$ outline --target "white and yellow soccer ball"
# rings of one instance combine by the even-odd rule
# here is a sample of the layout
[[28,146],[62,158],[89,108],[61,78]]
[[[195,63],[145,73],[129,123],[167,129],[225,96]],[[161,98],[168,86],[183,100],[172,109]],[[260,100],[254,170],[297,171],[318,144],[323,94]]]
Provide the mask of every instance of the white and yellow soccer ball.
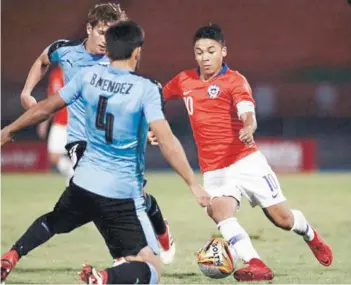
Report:
[[232,274],[236,268],[237,263],[238,259],[235,253],[229,249],[229,245],[227,241],[222,238],[214,238],[206,243],[206,245],[198,251],[197,256],[197,262],[200,269],[205,276],[216,279],[224,278]]

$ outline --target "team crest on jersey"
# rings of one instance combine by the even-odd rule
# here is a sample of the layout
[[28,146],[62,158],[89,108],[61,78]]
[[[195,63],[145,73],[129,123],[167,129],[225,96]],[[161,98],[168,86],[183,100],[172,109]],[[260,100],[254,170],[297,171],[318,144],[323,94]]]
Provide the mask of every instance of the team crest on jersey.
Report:
[[215,85],[210,85],[207,91],[208,92],[208,96],[212,99],[213,99],[217,98],[220,94],[220,90],[219,86]]

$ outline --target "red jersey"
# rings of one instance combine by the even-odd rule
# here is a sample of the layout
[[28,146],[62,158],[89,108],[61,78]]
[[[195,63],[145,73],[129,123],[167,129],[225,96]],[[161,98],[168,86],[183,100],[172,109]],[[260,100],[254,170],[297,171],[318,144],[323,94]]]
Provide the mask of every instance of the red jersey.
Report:
[[[64,85],[63,73],[60,67],[55,67],[51,72],[49,75],[49,84],[47,90],[47,92],[48,96],[52,95],[59,91]],[[67,124],[68,116],[66,108],[64,108],[55,113],[53,119],[53,124],[58,124],[66,126]]]
[[189,115],[194,137],[198,150],[199,163],[201,171],[204,172],[224,168],[232,164],[257,150],[257,145],[250,147],[239,140],[239,131],[243,126],[243,122],[238,118],[237,111],[237,103],[244,101],[249,101],[255,104],[250,86],[245,78],[239,72],[231,70],[225,65],[217,76],[210,80],[205,82],[200,79],[197,69],[188,70],[181,72],[165,85],[163,89],[163,93],[165,101],[174,99],[183,98]]

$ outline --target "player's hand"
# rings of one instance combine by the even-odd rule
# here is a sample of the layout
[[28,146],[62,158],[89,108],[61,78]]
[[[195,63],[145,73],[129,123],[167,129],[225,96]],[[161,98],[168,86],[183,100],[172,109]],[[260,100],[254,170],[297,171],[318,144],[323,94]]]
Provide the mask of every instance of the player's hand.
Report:
[[1,130],[1,146],[9,142],[13,141],[13,135],[12,135],[7,127],[6,127]]
[[158,145],[158,143],[157,139],[155,135],[152,131],[149,131],[147,135],[147,138],[148,142],[152,145]]
[[22,92],[21,97],[21,101],[22,105],[25,109],[29,109],[37,104],[37,100],[32,96],[31,95],[31,94],[26,92]]
[[254,131],[252,127],[251,126],[247,126],[243,128],[239,131],[239,140],[244,143],[249,145],[251,147],[254,143],[254,139],[253,135]]
[[198,203],[201,207],[206,207],[210,205],[210,196],[204,189],[201,185],[197,184],[196,184],[192,186],[191,185],[191,189]]

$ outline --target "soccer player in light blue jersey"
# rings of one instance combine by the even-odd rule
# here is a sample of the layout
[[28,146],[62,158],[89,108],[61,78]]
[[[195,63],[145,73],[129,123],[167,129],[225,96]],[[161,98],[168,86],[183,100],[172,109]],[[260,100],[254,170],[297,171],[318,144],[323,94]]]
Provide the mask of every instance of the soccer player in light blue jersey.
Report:
[[106,33],[107,53],[112,62],[109,66],[98,65],[79,71],[69,83],[56,94],[32,107],[17,120],[1,131],[1,145],[10,142],[14,134],[21,129],[46,119],[54,112],[81,99],[85,110],[85,121],[87,149],[76,170],[70,185],[59,199],[53,211],[39,218],[40,225],[34,223],[16,244],[18,249],[28,252],[44,242],[55,234],[66,233],[88,222],[94,222],[104,239],[113,258],[123,258],[127,261],[117,266],[100,271],[86,264],[80,274],[81,279],[88,284],[130,284],[134,283],[149,284],[158,282],[160,275],[160,260],[158,254],[159,249],[154,231],[146,212],[143,194],[143,176],[145,163],[144,158],[148,128],[153,131],[158,141],[162,153],[169,163],[185,181],[201,206],[208,206],[210,197],[198,183],[185,155],[183,148],[172,132],[162,112],[162,91],[159,83],[134,73],[141,57],[141,50],[144,40],[144,33],[141,27],[132,21],[124,21],[110,27]]
[[[87,39],[82,42],[76,42],[65,40],[59,40],[48,46],[37,59],[33,65],[29,73],[24,87],[21,96],[22,105],[27,109],[35,105],[37,100],[31,95],[34,88],[45,74],[50,64],[57,64],[63,69],[65,85],[69,82],[77,72],[83,68],[99,64],[105,65],[109,64],[109,60],[106,56],[106,48],[105,33],[108,27],[119,21],[127,19],[126,13],[116,4],[109,3],[96,5],[88,14],[87,29]],[[86,137],[84,123],[85,110],[83,104],[82,98],[78,98],[75,102],[67,107],[68,111],[67,142],[66,148],[71,160],[66,156],[59,156],[56,164],[58,169],[71,175],[72,163],[75,167],[84,154],[86,146]],[[172,263],[175,253],[175,244],[168,223],[164,219],[159,206],[155,198],[151,194],[144,192],[148,214],[158,238],[161,248],[161,259],[163,263],[168,264]]]
[[[120,9],[119,5],[107,3],[95,6],[88,14],[87,33],[87,38],[82,42],[78,41],[58,40],[48,46],[41,54],[34,63],[29,73],[21,94],[21,101],[24,108],[27,109],[33,106],[37,103],[35,98],[31,94],[38,82],[43,78],[51,64],[58,64],[63,72],[65,85],[66,85],[80,69],[100,63],[108,64],[109,60],[105,55],[105,39],[104,34],[108,27],[120,20],[126,19],[125,12]],[[81,100],[77,100],[77,102],[68,107],[68,137],[67,142],[69,147],[73,143],[78,145],[75,149],[79,159],[85,148],[85,135],[83,122],[84,112]],[[56,165],[61,174],[73,175],[68,169],[72,169],[72,163],[67,156],[62,156],[57,159]],[[78,162],[76,158],[74,162]]]

